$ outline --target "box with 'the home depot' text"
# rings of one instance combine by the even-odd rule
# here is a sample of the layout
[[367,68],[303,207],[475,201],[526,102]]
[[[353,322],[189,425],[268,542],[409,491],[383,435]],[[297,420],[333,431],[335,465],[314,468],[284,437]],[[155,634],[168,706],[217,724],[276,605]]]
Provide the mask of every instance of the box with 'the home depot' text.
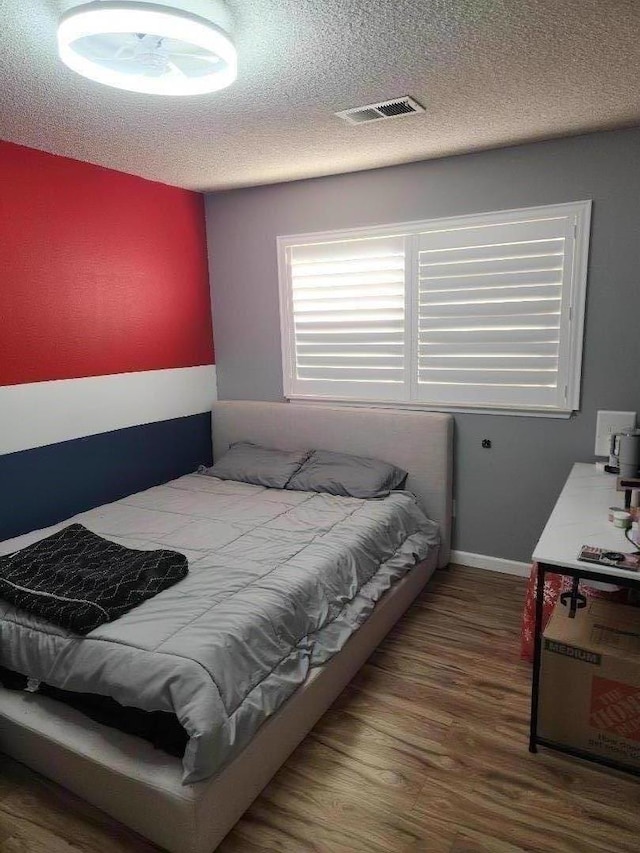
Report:
[[558,602],[543,637],[539,702],[538,733],[540,737],[640,768],[640,609],[604,600],[592,599],[572,620],[568,615],[568,609]]

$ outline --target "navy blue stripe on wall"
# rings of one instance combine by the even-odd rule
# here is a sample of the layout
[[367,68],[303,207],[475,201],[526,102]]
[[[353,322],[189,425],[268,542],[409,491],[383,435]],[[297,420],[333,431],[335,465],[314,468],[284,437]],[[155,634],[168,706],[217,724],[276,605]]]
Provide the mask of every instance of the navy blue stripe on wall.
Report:
[[0,541],[59,522],[79,512],[104,504],[194,471],[200,464],[212,465],[211,413],[205,413],[137,426],[0,456]]

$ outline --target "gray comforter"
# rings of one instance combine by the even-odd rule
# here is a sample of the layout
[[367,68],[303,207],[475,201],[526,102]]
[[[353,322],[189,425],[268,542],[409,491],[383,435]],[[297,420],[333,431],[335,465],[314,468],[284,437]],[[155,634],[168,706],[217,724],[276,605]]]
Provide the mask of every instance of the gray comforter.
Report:
[[[0,601],[0,664],[62,689],[112,696],[123,705],[174,712],[190,737],[183,761],[185,784],[215,774],[248,740],[259,726],[304,680],[310,668],[331,658],[366,618],[383,592],[438,543],[437,526],[425,517],[410,494],[399,491],[382,500],[367,501],[312,493],[268,489],[197,475],[191,475],[74,517],[92,531],[133,548],[172,548],[188,555],[190,572],[187,578],[114,621],[80,638]],[[59,525],[1,543],[0,554],[10,553],[63,526]]]

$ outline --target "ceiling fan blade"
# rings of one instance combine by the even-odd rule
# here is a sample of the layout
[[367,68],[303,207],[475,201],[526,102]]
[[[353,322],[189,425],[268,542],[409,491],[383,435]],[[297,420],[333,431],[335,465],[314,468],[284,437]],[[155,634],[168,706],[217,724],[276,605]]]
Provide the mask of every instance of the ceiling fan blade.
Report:
[[136,47],[136,40],[128,36],[121,34],[103,34],[93,38],[91,44],[91,55],[102,59],[109,58],[120,58],[125,52],[135,53]]
[[188,75],[185,75],[183,71],[173,62],[170,59],[168,62],[168,67],[171,71],[176,73],[182,77],[186,77]]
[[135,55],[135,50],[134,46],[130,43],[124,43],[118,49],[115,54],[113,58],[116,59],[123,59],[126,52],[130,52],[131,58]]
[[118,63],[123,63],[135,61],[137,57],[133,55],[129,56],[123,56],[105,57],[101,57],[100,60],[101,63],[107,62]]
[[218,64],[221,60],[217,55],[213,54],[183,52],[171,51],[171,57],[183,57],[207,62],[213,64]]

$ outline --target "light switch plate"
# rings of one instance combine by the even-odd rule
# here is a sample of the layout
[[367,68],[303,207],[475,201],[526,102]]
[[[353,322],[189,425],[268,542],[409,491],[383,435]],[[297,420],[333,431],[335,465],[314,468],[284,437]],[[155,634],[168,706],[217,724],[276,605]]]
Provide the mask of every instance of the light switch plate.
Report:
[[609,452],[609,444],[611,434],[629,429],[634,429],[636,425],[636,412],[630,412],[612,411],[604,410],[598,410],[597,415],[597,419],[595,445],[595,455],[601,457],[608,456]]

